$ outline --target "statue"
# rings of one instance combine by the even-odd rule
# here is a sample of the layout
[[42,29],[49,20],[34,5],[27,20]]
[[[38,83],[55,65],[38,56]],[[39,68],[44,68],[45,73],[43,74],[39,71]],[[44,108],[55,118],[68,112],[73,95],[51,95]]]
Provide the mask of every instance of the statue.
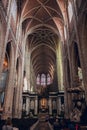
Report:
[[82,114],[80,110],[76,107],[75,107],[71,113],[70,116],[70,120],[76,122],[80,122],[80,118]]

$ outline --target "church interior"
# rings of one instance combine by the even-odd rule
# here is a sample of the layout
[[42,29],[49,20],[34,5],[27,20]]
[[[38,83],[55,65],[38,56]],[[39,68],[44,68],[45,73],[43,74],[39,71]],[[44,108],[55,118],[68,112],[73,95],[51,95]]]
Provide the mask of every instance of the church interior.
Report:
[[[18,123],[17,121],[22,120],[26,122],[27,119],[31,125],[39,119],[44,120],[48,114],[51,125],[53,118],[57,116],[60,119],[68,119],[73,122],[87,124],[87,40],[87,0],[0,0],[0,117],[1,121],[5,120],[9,117],[13,119]],[[18,130],[29,130],[29,123],[27,129],[22,129],[23,127]],[[36,128],[32,128],[32,130],[37,130]],[[42,130],[51,130],[47,128]]]

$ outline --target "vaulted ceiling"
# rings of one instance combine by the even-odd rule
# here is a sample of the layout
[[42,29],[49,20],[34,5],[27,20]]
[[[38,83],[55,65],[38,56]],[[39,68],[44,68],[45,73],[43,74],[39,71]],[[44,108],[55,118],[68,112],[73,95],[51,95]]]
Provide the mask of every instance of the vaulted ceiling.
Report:
[[31,57],[32,64],[36,75],[39,73],[48,73],[52,76],[53,76],[56,62],[56,47],[59,41],[63,41],[64,39],[64,25],[67,19],[66,8],[66,4],[67,0],[18,0],[18,8],[21,13],[20,14],[21,16],[22,30],[25,35],[30,49],[32,50]]

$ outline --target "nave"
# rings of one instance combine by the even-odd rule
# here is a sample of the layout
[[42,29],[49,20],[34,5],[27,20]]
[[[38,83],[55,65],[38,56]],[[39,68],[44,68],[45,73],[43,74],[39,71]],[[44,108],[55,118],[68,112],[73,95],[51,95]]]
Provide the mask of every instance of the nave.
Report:
[[[80,123],[85,127],[87,123],[87,75],[87,0],[0,0],[0,110],[1,126],[8,117],[12,119],[14,124],[15,120],[17,127],[21,130],[25,128],[26,130],[32,126],[38,119],[39,113],[48,113],[49,117],[49,122],[53,125],[50,121],[55,119],[53,118],[57,115],[59,119],[67,119],[71,121],[69,122]],[[43,127],[44,122],[38,124],[38,129]],[[47,124],[47,129],[49,129],[48,126]]]

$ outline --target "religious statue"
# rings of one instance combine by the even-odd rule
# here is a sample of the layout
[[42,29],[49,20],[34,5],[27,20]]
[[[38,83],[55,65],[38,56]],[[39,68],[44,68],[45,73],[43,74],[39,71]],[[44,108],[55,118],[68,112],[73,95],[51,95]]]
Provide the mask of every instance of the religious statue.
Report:
[[80,110],[76,107],[75,107],[71,113],[70,116],[70,120],[76,122],[80,122],[80,118],[82,114]]

